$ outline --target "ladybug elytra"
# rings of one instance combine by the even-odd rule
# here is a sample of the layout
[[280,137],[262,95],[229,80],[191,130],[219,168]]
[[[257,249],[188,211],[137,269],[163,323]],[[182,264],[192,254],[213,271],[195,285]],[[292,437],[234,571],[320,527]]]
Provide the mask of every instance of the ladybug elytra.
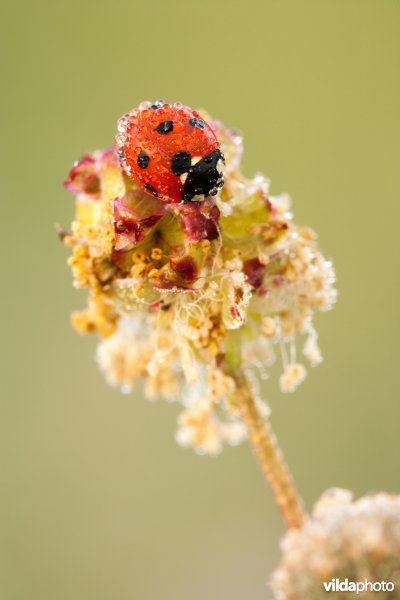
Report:
[[203,200],[205,196],[215,196],[224,183],[223,172],[224,158],[220,150],[220,145],[212,128],[198,113],[178,102],[172,105],[160,100],[152,104],[147,101],[123,116],[118,122],[118,132],[116,139],[120,162],[128,176],[136,181],[145,192],[167,203],[184,203]]

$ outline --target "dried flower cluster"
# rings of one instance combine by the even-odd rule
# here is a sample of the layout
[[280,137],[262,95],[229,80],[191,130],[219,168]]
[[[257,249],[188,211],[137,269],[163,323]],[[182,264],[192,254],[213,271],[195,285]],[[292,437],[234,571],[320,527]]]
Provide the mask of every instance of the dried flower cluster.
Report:
[[292,392],[306,377],[306,368],[298,359],[298,335],[303,334],[302,353],[312,367],[322,361],[312,320],[314,311],[330,309],[335,299],[333,267],[317,250],[314,232],[293,223],[288,196],[271,197],[268,192],[268,181],[260,175],[249,181],[239,172],[243,141],[237,132],[225,129],[218,121],[211,121],[226,159],[225,185],[216,197],[181,205],[167,204],[142,192],[123,172],[114,149],[87,155],[72,169],[65,186],[76,195],[76,215],[70,233],[62,233],[63,242],[72,248],[71,264],[76,288],[89,288],[87,309],[73,314],[72,322],[80,333],[98,332],[102,339],[98,348],[98,361],[109,382],[129,393],[142,379],[146,395],[151,398],[161,395],[168,399],[179,399],[185,406],[178,423],[177,439],[180,444],[193,447],[200,453],[218,453],[224,442],[235,445],[246,436],[232,398],[236,386],[228,371],[238,365],[249,371],[258,369],[265,377],[277,351],[284,365],[279,385],[284,392]]
[[[281,564],[273,576],[271,584],[277,600],[321,600],[327,596],[324,584],[333,580],[359,582],[390,582],[394,588],[393,592],[367,590],[357,595],[361,599],[400,599],[400,497],[383,493],[364,497],[352,503],[352,493],[346,490],[334,489],[324,493],[316,505],[312,516],[301,529],[289,531],[283,540],[282,547],[283,556]],[[356,597],[356,595],[339,591],[329,593],[330,598]]]

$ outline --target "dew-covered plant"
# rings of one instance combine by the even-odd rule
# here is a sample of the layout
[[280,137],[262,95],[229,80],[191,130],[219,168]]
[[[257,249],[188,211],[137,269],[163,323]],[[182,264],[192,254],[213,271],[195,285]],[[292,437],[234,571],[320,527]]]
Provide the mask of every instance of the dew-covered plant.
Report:
[[[65,185],[76,197],[76,215],[69,232],[59,231],[64,243],[73,249],[70,261],[76,288],[88,288],[87,308],[72,314],[72,324],[81,333],[98,333],[100,340],[97,351],[98,363],[108,382],[128,394],[141,384],[148,399],[161,397],[182,403],[176,438],[180,445],[193,448],[198,454],[218,454],[225,444],[236,445],[248,437],[289,530],[307,527],[308,518],[271,429],[269,406],[260,398],[259,380],[267,377],[269,368],[276,359],[282,365],[278,384],[282,392],[293,392],[306,377],[307,366],[316,366],[322,359],[313,322],[314,313],[332,308],[336,296],[332,263],[319,252],[314,231],[293,222],[290,199],[287,195],[271,196],[268,179],[260,175],[248,180],[241,172],[242,136],[212,119],[203,111],[193,112],[178,103],[172,106],[161,101],[154,104],[146,103],[121,118],[115,147],[86,155],[73,167]],[[211,129],[216,140],[207,155],[193,156],[191,130],[182,120],[188,117],[194,131]],[[275,575],[274,586],[282,598],[304,598],[308,596],[284,595],[285,566]],[[140,127],[159,118],[159,124],[143,132]],[[175,201],[174,190],[182,186],[182,202]],[[166,155],[178,183],[167,173]],[[225,171],[215,171],[225,161]],[[144,173],[150,164],[153,171]]]
[[392,495],[383,492],[365,496],[355,501],[350,490],[332,489],[325,492],[317,502],[311,516],[300,529],[290,529],[282,541],[282,562],[271,578],[271,584],[276,600],[323,600],[327,593],[335,599],[352,598],[391,600],[400,598],[400,496]]

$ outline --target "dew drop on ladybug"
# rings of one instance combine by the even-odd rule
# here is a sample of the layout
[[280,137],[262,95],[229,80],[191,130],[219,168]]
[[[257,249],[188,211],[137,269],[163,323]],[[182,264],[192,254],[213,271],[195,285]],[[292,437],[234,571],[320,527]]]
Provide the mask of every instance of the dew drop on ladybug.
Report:
[[205,196],[216,195],[224,183],[223,170],[225,162],[214,130],[197,112],[179,103],[172,105],[160,100],[154,103],[144,102],[137,108],[124,115],[118,122],[118,132],[116,140],[120,162],[128,176],[136,181],[139,186],[148,194],[168,203],[184,203],[203,200]]

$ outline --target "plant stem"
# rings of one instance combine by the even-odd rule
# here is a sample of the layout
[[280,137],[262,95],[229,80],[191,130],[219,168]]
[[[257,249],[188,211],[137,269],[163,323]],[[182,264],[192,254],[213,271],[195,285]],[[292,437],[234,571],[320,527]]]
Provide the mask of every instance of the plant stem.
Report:
[[248,431],[248,435],[253,447],[261,469],[268,482],[287,528],[300,528],[305,521],[307,516],[300,496],[295,486],[291,475],[278,444],[269,422],[263,418],[257,406],[245,375],[239,368],[229,373],[236,383],[234,402]]

